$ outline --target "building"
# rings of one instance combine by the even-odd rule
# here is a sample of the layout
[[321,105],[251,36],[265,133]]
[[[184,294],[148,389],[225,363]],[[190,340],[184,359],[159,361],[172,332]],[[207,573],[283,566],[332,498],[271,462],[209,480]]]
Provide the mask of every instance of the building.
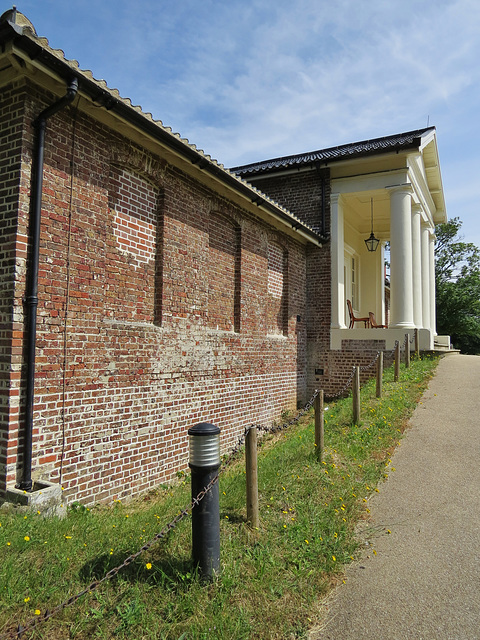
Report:
[[[330,306],[309,315],[310,329],[306,331],[309,354],[309,388],[319,383],[329,389],[348,351],[360,349],[365,352],[372,340],[370,313],[382,328],[375,330],[376,343],[381,342],[383,349],[393,349],[396,340],[402,342],[406,333],[419,329],[420,349],[433,350],[436,339],[448,344],[448,338],[435,336],[435,275],[434,256],[435,224],[447,222],[435,127],[423,129],[294,156],[273,159],[231,169],[283,205],[323,235],[329,234],[329,241],[311,262],[307,278],[307,302],[322,294],[318,288],[318,273],[324,287],[330,284]],[[389,242],[390,278],[388,291],[385,286],[385,244]],[[319,323],[323,319],[326,324],[324,340],[318,340]],[[368,322],[353,322],[347,303],[352,302],[353,317],[366,318]],[[313,381],[315,370],[324,373]]]
[[[34,480],[61,483],[68,498],[90,503],[129,496],[171,480],[187,463],[187,428],[200,421],[215,422],[222,430],[222,447],[229,449],[248,423],[269,423],[308,400],[316,385],[335,392],[353,364],[368,363],[378,349],[389,348],[396,336],[420,326],[424,348],[432,348],[434,328],[431,242],[427,261],[423,228],[431,238],[434,223],[445,218],[434,128],[390,140],[375,152],[373,140],[362,152],[344,151],[344,157],[277,160],[230,171],[85,71],[38,35],[28,19],[13,8],[0,16],[0,187],[1,219],[0,320],[0,491],[16,484],[28,492]],[[369,256],[359,240],[370,231],[369,202],[375,203],[375,233],[392,244],[392,316],[389,329],[345,328],[345,287],[351,292],[355,310],[383,317],[382,249]],[[409,269],[411,293],[405,276],[394,278],[395,255]],[[421,318],[411,314],[418,312],[417,288],[419,273]],[[416,238],[420,228],[420,268]]]

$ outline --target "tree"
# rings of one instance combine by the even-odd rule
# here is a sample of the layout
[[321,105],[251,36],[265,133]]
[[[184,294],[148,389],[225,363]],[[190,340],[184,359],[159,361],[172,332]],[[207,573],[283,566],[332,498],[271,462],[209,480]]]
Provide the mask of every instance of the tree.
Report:
[[480,354],[480,252],[476,244],[464,242],[458,234],[462,225],[461,220],[457,217],[444,224],[436,225],[436,241],[435,245],[436,257],[435,273],[436,277],[436,299],[437,333],[450,335],[453,345],[468,354]]

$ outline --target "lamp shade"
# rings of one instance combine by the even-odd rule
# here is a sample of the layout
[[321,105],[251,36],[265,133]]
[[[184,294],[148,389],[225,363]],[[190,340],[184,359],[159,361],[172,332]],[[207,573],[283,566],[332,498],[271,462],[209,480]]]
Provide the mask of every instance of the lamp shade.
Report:
[[377,248],[380,241],[374,235],[373,231],[372,231],[368,239],[365,239],[365,243],[368,251],[371,252],[375,252]]
[[188,429],[189,440],[190,466],[201,467],[212,467],[220,464],[220,428],[210,423],[200,423]]

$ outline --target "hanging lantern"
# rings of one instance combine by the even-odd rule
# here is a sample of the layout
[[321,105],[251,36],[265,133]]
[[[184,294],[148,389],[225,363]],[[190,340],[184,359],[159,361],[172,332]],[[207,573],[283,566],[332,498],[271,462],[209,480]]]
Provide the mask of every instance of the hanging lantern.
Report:
[[371,198],[371,231],[370,235],[368,239],[365,239],[365,243],[368,251],[371,252],[375,252],[377,248],[380,241],[375,236],[373,230],[373,198]]

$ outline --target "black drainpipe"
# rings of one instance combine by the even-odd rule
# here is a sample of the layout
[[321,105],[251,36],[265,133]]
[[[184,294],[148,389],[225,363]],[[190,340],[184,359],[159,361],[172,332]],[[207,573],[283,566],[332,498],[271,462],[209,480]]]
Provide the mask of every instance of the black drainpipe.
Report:
[[321,211],[321,235],[324,239],[327,238],[326,219],[326,181],[324,173],[322,171],[320,164],[316,164],[317,173],[320,177],[321,191],[321,205],[320,203]]
[[24,300],[26,307],[25,311],[27,332],[26,343],[26,400],[22,478],[17,487],[26,491],[31,491],[33,486],[31,475],[32,463],[32,445],[35,369],[36,333],[38,298],[38,279],[41,213],[46,122],[52,116],[74,100],[78,89],[78,80],[75,78],[70,81],[66,95],[45,109],[34,121],[33,125],[36,132],[36,144],[33,169],[34,177],[31,198],[31,243],[30,266],[26,284],[26,295]]

